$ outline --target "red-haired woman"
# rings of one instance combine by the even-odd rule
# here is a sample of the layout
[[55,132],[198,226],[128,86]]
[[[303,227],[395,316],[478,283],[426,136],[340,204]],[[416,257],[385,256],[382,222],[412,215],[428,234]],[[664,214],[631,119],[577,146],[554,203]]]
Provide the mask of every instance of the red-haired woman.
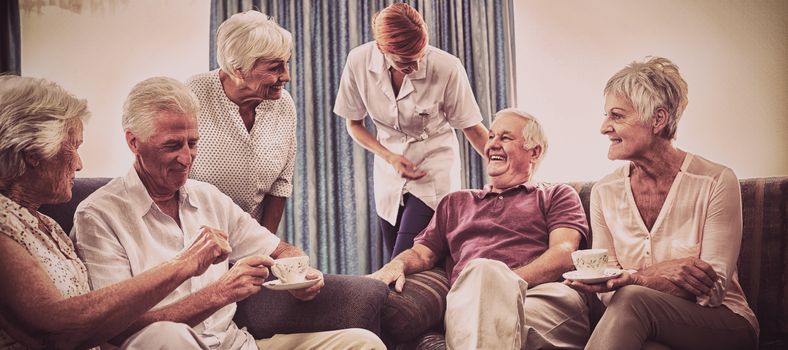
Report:
[[[461,129],[477,152],[482,153],[488,134],[463,66],[457,57],[429,45],[426,25],[418,11],[404,3],[396,3],[375,14],[371,23],[375,39],[350,51],[342,76],[334,112],[347,120],[347,130],[356,142],[376,155],[374,166],[375,202],[383,236],[384,248],[391,258],[412,246],[414,237],[428,224],[440,200],[448,193],[460,189],[460,170],[459,147],[454,129]],[[377,137],[373,136],[364,126],[364,118],[368,114],[377,127]]]

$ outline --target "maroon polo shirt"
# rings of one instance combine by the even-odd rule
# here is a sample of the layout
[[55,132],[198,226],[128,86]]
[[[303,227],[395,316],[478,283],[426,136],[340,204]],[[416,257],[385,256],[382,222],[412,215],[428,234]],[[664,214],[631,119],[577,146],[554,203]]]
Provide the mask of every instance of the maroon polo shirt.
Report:
[[588,226],[579,195],[569,185],[526,182],[498,193],[492,192],[489,184],[482,190],[463,190],[447,194],[439,204],[429,225],[415,238],[414,243],[426,245],[439,257],[445,257],[446,269],[452,285],[467,263],[476,258],[486,258],[500,261],[513,269],[524,266],[540,256],[549,248],[549,233],[558,228],[570,228],[578,231],[582,237],[581,250],[587,241]]

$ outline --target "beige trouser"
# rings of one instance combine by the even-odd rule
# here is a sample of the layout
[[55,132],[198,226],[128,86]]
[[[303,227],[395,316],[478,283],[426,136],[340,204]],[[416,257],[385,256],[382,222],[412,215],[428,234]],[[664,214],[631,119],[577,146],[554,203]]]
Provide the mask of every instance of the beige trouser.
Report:
[[[385,349],[383,342],[373,333],[364,329],[353,328],[341,330],[309,333],[278,335],[267,339],[258,340],[254,343],[234,344],[228,348],[253,349],[379,349]],[[182,323],[166,322],[157,322],[148,326],[128,339],[121,347],[123,350],[192,349],[211,349],[200,340],[200,335],[187,325]]]
[[714,308],[700,306],[693,302],[645,287],[632,285],[621,288],[615,293],[592,335],[585,349],[747,349],[754,349],[757,343],[755,332],[747,320],[723,306]]
[[589,335],[588,308],[584,299],[581,295],[564,284],[555,282],[542,284],[528,290],[528,284],[518,276],[502,262],[488,259],[475,259],[466,265],[447,295],[446,328],[446,343],[448,349],[543,349],[554,348],[581,349]]

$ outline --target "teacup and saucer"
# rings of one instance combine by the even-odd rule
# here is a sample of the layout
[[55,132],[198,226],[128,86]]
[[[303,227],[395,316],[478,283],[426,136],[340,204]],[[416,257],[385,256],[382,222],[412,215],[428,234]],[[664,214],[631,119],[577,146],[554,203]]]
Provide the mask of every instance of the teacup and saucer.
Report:
[[608,253],[607,249],[586,249],[576,251],[571,254],[572,260],[576,270],[567,272],[562,275],[564,279],[590,284],[601,283],[613,278],[620,276],[623,271],[615,268],[607,268],[608,258]]
[[309,271],[309,256],[297,256],[295,257],[284,258],[274,260],[274,265],[271,266],[271,271],[278,279],[263,283],[264,287],[274,290],[280,290],[303,289],[315,284],[321,279],[306,279],[307,272]]

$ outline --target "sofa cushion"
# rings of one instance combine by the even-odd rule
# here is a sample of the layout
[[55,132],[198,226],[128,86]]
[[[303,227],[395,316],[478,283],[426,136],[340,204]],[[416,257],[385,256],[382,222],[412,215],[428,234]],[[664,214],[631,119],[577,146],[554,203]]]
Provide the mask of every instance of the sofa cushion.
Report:
[[441,328],[446,308],[446,296],[449,290],[448,279],[444,268],[436,266],[436,268],[407,276],[406,282],[401,294],[391,289],[388,293],[388,298],[381,312],[381,319],[384,340],[395,340],[399,342],[407,342],[433,328]]
[[42,205],[39,210],[43,214],[48,216],[54,219],[66,233],[70,232],[73,225],[73,219],[76,208],[84,199],[96,190],[109,182],[112,178],[75,178],[72,190],[72,197],[70,201],[65,203],[50,205]]

